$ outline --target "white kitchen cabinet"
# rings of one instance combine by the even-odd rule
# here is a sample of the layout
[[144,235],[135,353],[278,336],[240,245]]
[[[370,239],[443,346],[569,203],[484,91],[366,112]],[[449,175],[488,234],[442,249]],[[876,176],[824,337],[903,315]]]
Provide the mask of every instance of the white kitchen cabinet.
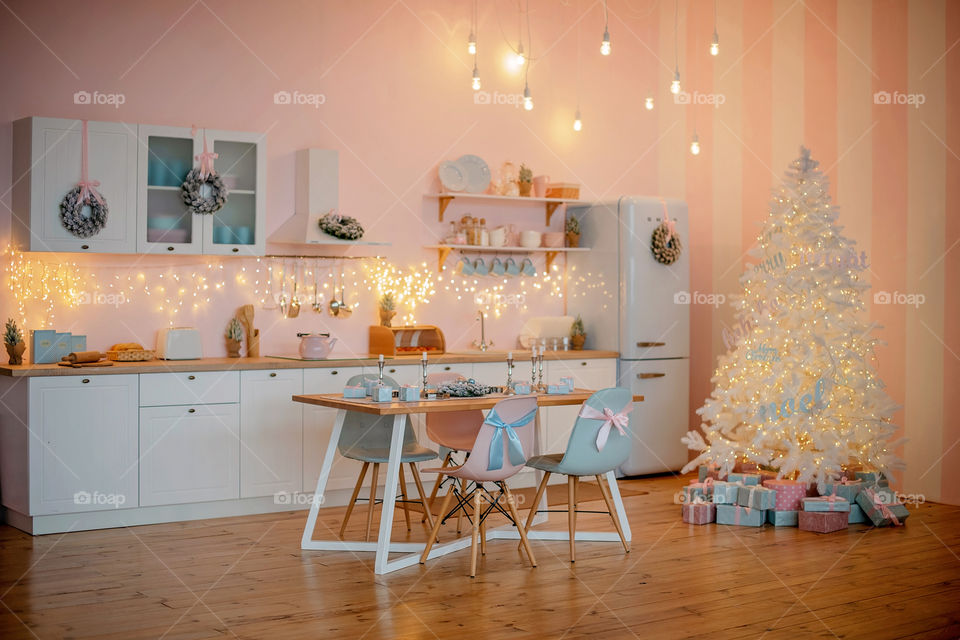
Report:
[[[558,383],[562,377],[573,377],[576,388],[596,390],[617,386],[617,367],[615,359],[577,359],[575,360],[554,360],[544,362],[544,374],[545,382]],[[546,435],[543,449],[545,453],[561,453],[565,451],[570,434],[579,411],[579,406],[548,407],[541,410],[541,420],[544,421]]]
[[15,121],[13,125],[13,210],[12,231],[14,244],[25,251],[136,253],[137,171],[137,138],[136,125],[92,121],[88,123],[88,178],[101,182],[98,189],[109,208],[105,227],[91,238],[78,238],[66,230],[61,223],[59,205],[63,198],[81,180],[81,120],[31,117]]
[[[311,405],[304,405],[303,412],[303,486],[305,492],[311,493],[315,490],[323,460],[333,427],[337,411],[333,409]],[[341,392],[351,377],[363,373],[371,373],[370,367],[339,367],[327,368],[305,369],[303,375],[304,394],[335,393]],[[334,459],[327,486],[327,490],[346,489],[353,489],[362,464],[337,455]],[[371,371],[376,374],[375,366]]]
[[140,409],[140,506],[149,506],[233,499],[239,498],[239,404],[223,404],[146,407]]
[[303,393],[303,369],[280,369],[279,370],[245,371],[240,372],[240,498],[274,495],[279,492],[300,492],[303,487],[302,467],[303,449],[303,404],[292,402],[291,396]]
[[239,403],[239,371],[209,371],[207,372],[177,372],[140,374],[140,406],[165,406],[174,405]]
[[29,382],[29,511],[31,516],[138,507],[137,375],[91,375],[31,378]]
[[[227,202],[220,210],[210,215],[202,215],[202,245],[204,254],[262,256],[265,252],[266,134],[213,130],[206,130],[209,151],[219,154],[214,166],[228,188]],[[202,137],[198,135],[195,148],[197,155],[202,151]]]

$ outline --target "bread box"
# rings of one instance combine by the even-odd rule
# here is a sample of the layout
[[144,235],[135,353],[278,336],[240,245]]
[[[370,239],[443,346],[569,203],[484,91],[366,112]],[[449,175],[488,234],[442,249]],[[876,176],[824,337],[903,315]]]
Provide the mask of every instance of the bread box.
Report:
[[369,354],[393,357],[408,355],[418,357],[424,352],[431,354],[445,354],[445,341],[443,333],[438,327],[430,325],[415,325],[391,327],[372,325],[369,329]]

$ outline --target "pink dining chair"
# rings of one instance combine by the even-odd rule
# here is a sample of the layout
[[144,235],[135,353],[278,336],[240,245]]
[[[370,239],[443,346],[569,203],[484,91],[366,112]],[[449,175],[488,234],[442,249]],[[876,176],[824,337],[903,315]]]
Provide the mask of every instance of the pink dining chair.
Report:
[[[516,525],[522,545],[533,567],[537,565],[513,497],[506,480],[522,470],[533,447],[538,399],[532,395],[507,398],[500,401],[491,409],[482,424],[471,448],[473,452],[462,465],[422,470],[427,473],[443,474],[452,479],[440,511],[441,517],[437,517],[420,561],[425,563],[436,540],[441,524],[454,515],[464,513],[472,524],[471,563],[470,577],[476,576],[478,538],[481,546],[481,553],[485,553],[486,538],[485,520],[495,510],[504,515]],[[495,497],[483,485],[487,482],[493,483],[500,491]],[[490,504],[485,510],[481,505],[485,495]],[[453,497],[457,498],[456,506],[448,512]],[[501,498],[505,499],[507,510],[500,503]],[[466,488],[458,484],[457,480],[464,481]],[[472,510],[467,510],[472,501]]]

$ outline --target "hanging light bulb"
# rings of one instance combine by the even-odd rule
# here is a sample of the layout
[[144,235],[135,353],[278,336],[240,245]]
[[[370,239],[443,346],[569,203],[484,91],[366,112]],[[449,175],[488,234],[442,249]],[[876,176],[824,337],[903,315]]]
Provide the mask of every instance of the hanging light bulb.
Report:
[[472,74],[472,90],[476,91],[480,90],[481,86],[480,78],[478,68],[476,62],[475,63]]
[[609,56],[611,52],[611,43],[609,33],[607,29],[605,28],[601,45],[600,50],[601,54],[605,56]]
[[522,67],[526,61],[523,45],[521,40],[518,44],[515,56],[515,63],[518,67]]
[[654,109],[654,98],[650,96],[648,96],[645,100],[645,107],[648,111]]
[[710,54],[713,56],[717,56],[719,53],[719,38],[716,29],[713,34],[713,38],[710,47]]
[[573,130],[577,132],[581,131],[582,127],[581,114],[578,106],[575,115],[575,119],[573,125]]
[[468,38],[468,55],[475,55],[477,50],[476,38],[472,30]]
[[694,155],[699,155],[701,150],[699,141],[698,136],[696,132],[694,132],[691,143],[690,148],[690,152]]
[[525,87],[523,93],[523,97],[524,109],[528,111],[532,110],[534,105],[533,104],[531,93],[528,85],[525,82]]
[[678,67],[675,71],[674,78],[670,86],[670,92],[675,95],[680,93],[681,88],[680,83],[680,77],[679,70]]

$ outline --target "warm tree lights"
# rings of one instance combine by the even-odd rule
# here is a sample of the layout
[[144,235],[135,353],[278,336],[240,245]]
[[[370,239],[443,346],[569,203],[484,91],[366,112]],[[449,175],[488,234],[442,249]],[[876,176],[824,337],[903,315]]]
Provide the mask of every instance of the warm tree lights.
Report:
[[873,350],[879,339],[869,336],[876,325],[863,322],[857,315],[864,307],[861,294],[869,287],[859,279],[859,271],[866,267],[863,253],[857,261],[853,241],[841,235],[836,211],[830,204],[827,181],[805,148],[799,158],[792,163],[785,183],[773,200],[765,231],[753,253],[760,263],[751,266],[741,278],[743,293],[737,302],[737,321],[743,332],[733,336],[734,346],[721,357],[712,381],[716,387],[699,412],[703,419],[702,432],[690,431],[682,440],[700,454],[684,468],[684,472],[710,460],[728,472],[739,459],[778,469],[781,476],[820,483],[853,462],[882,472],[902,466],[893,451],[902,441],[890,442],[896,430],[890,420],[897,408],[876,375]]

